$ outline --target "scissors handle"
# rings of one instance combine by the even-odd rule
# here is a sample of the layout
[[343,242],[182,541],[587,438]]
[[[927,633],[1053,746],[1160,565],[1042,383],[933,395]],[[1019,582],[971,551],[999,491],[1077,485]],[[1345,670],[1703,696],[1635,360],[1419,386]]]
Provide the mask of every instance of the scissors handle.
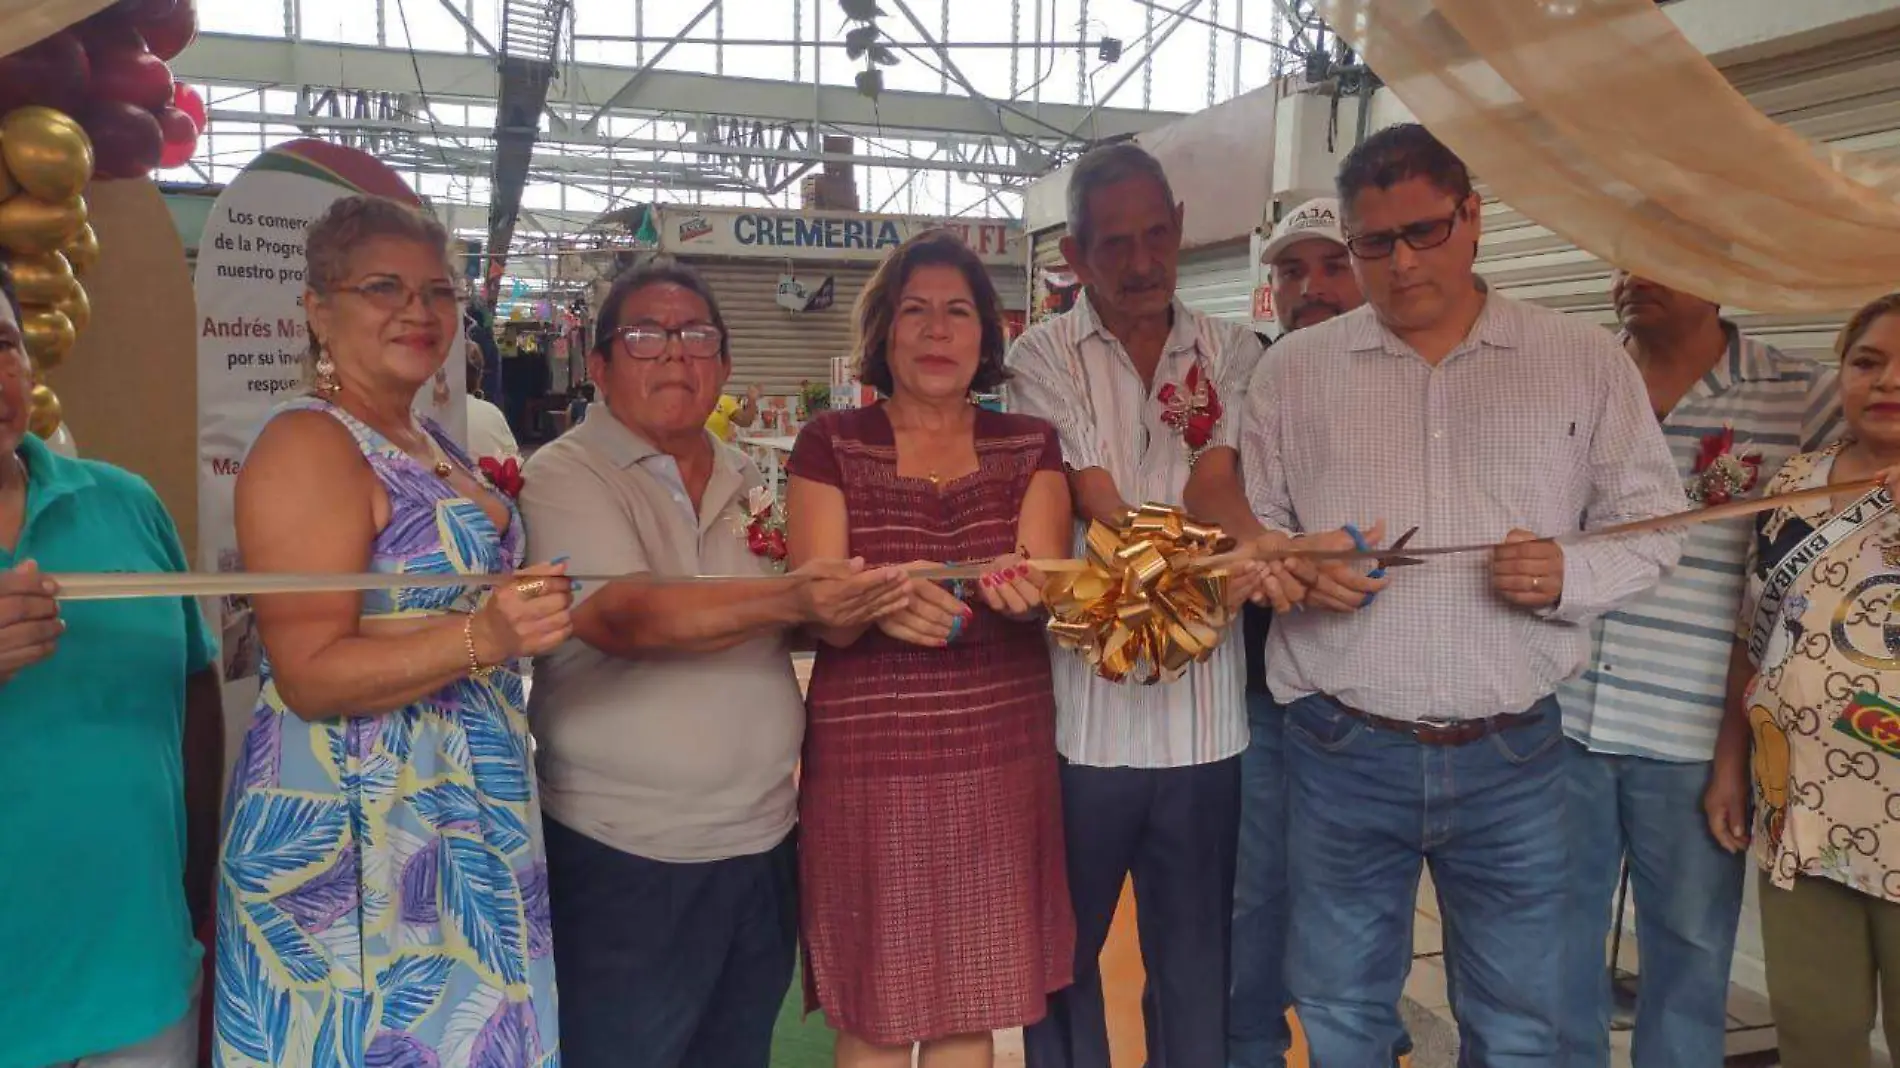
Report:
[[[1356,551],[1363,553],[1373,552],[1372,548],[1355,525],[1348,523],[1342,528],[1353,541]],[[1385,578],[1386,570],[1381,559],[1378,564],[1367,576],[1373,579]],[[1367,593],[1361,604],[1362,608],[1370,606],[1376,597],[1377,593]]]

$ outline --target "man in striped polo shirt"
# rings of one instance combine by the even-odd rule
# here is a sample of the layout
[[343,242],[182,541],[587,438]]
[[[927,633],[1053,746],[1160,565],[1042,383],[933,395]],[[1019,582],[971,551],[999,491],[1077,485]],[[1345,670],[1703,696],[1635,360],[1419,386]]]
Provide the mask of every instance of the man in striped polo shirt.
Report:
[[[1725,852],[1707,831],[1701,804],[1722,714],[1749,523],[1739,520],[1692,527],[1677,568],[1646,596],[1595,621],[1584,671],[1559,689],[1566,736],[1567,815],[1574,901],[1567,932],[1563,1068],[1607,1067],[1612,994],[1605,948],[1620,871],[1627,861],[1634,898],[1642,973],[1632,1050],[1634,1068],[1716,1068],[1723,1063],[1728,979],[1743,890],[1744,856]],[[1742,337],[1714,303],[1620,271],[1612,279],[1612,297],[1626,349],[1640,370],[1690,498],[1706,505],[1756,493],[1790,454],[1822,445],[1838,432],[1839,414],[1832,370]]]

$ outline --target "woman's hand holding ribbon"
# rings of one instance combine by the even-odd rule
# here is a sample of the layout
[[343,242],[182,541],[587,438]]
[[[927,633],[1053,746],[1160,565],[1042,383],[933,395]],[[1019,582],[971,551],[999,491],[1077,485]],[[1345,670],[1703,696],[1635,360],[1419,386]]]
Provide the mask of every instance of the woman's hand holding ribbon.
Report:
[[1033,568],[1018,554],[1005,554],[994,561],[991,570],[985,572],[978,581],[978,592],[985,605],[993,611],[1013,620],[1026,621],[1037,618],[1043,613],[1042,588],[1046,576]]
[[565,576],[565,562],[520,569],[513,576],[514,581],[496,587],[493,594],[478,611],[469,633],[475,656],[486,667],[516,659],[543,654],[561,645],[573,633],[571,583]]
[[[877,620],[877,627],[895,640],[930,648],[943,648],[962,635],[973,616],[973,610],[936,582],[911,577],[906,586],[910,596],[904,607]],[[920,561],[908,566],[912,570],[942,566],[931,561]]]

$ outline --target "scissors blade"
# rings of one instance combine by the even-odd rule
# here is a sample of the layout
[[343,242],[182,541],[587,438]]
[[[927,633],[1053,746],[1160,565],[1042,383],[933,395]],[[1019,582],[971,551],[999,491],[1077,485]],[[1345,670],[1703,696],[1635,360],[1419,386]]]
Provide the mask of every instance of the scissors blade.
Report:
[[[1393,567],[1413,566],[1424,562],[1415,558],[1395,555],[1379,557],[1375,562],[1376,569],[1382,570]],[[1415,526],[1405,531],[1386,551],[1395,554],[1402,550],[1417,533],[1419,528]]]

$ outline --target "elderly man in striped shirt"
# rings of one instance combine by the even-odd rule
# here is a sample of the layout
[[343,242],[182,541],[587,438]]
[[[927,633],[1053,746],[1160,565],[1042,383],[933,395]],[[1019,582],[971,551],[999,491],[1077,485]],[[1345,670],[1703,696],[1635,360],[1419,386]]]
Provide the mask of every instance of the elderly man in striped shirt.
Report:
[[1558,683],[1581,667],[1587,622],[1653,588],[1681,550],[1671,533],[1568,543],[1538,540],[1679,511],[1683,492],[1634,367],[1609,336],[1590,323],[1480,289],[1472,272],[1481,226],[1478,200],[1463,162],[1422,127],[1407,123],[1376,132],[1348,155],[1337,177],[1349,250],[1369,306],[1297,332],[1274,346],[1251,385],[1241,453],[1251,508],[1269,531],[1299,532],[1318,549],[1380,543],[1379,523],[1362,533],[1350,525],[1381,516],[1395,531],[1417,526],[1419,546],[1504,542],[1490,552],[1441,557],[1382,579],[1339,560],[1300,568],[1306,612],[1276,618],[1266,653],[1269,687],[1287,709],[1292,916],[1287,979],[1316,1064],[1334,1068],[1383,1068],[1399,1035],[1391,1016],[1411,963],[1412,916],[1422,865],[1429,862],[1444,922],[1446,964],[1467,1062],[1491,1068],[1548,1068],[1559,1060],[1563,988],[1552,958],[1565,926],[1567,865]]
[[[1147,987],[1143,1001],[1150,1059],[1169,1068],[1225,1068],[1229,955],[1240,797],[1240,755],[1249,743],[1241,651],[1230,641],[1171,683],[1141,686],[1105,682],[1075,656],[1055,658],[1056,738],[1061,764],[1068,874],[1077,932],[1074,985],[1051,998],[1048,1017],[1026,1030],[1025,1048],[1030,1068],[1106,1068],[1109,1053],[1098,959],[1125,882],[1132,871]],[[1157,160],[1131,142],[1095,148],[1078,160],[1067,191],[1069,230],[1062,249],[1086,287],[1071,311],[1026,331],[1009,355],[1011,407],[1047,419],[1057,428],[1078,516],[1078,553],[1084,522],[1118,522],[1132,503],[1181,504],[1190,482],[1233,472],[1241,398],[1263,349],[1246,327],[1195,313],[1175,297],[1183,213]],[[1181,425],[1167,399],[1181,394],[1211,426]]]
[[[1702,806],[1723,708],[1749,522],[1738,520],[1698,526],[1689,531],[1680,565],[1655,591],[1594,622],[1583,673],[1559,690],[1564,715],[1571,909],[1568,917],[1563,1068],[1607,1068],[1612,992],[1605,947],[1619,872],[1628,864],[1641,962],[1632,1053],[1634,1068],[1717,1068],[1724,1060],[1728,980],[1744,885],[1744,855],[1727,853],[1709,833]],[[1793,452],[1819,448],[1839,432],[1839,408],[1832,370],[1744,338],[1710,301],[1619,271],[1610,290],[1626,349],[1644,381],[1690,499],[1708,505],[1755,493]]]

